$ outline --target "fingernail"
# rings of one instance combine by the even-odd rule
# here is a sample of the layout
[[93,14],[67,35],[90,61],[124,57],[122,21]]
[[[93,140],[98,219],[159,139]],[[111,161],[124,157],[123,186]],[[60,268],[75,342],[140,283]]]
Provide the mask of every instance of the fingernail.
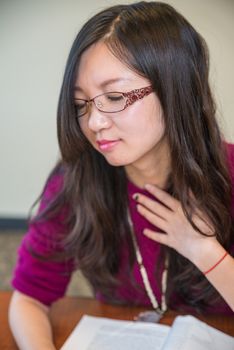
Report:
[[133,199],[137,201],[139,199],[139,195],[137,194],[135,194],[131,197],[133,197]]

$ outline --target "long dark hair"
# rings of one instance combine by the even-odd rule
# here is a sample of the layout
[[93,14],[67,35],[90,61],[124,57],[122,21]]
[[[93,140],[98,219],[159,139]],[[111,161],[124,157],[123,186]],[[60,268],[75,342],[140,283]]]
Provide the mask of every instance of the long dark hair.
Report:
[[[59,211],[66,203],[69,207],[67,222],[69,231],[63,241],[64,248],[63,252],[66,256],[75,258],[78,264],[95,289],[110,297],[112,289],[117,283],[116,276],[119,266],[121,247],[124,241],[128,245],[130,266],[134,263],[134,254],[127,217],[127,182],[124,167],[113,167],[108,164],[102,155],[92,148],[84,137],[77,122],[74,101],[74,85],[82,53],[93,44],[99,41],[104,41],[113,54],[129,67],[150,81],[161,103],[164,112],[166,137],[169,144],[171,157],[170,193],[180,200],[184,211],[190,222],[194,208],[198,207],[207,215],[215,229],[216,238],[227,250],[230,246],[232,234],[231,203],[231,184],[228,170],[225,147],[215,116],[215,107],[208,81],[209,64],[207,47],[203,39],[182,15],[167,4],[153,1],[114,6],[102,11],[90,19],[79,32],[74,42],[68,59],[60,95],[57,118],[58,138],[61,154],[61,161],[54,172],[61,170],[64,178],[63,187],[56,198],[48,205],[47,209],[33,220],[45,220]],[[216,299],[218,294],[193,264],[172,249],[163,248],[169,252],[170,260],[167,296],[169,302],[173,290],[180,295],[183,302],[202,309]],[[193,196],[192,201],[190,194],[192,190]]]

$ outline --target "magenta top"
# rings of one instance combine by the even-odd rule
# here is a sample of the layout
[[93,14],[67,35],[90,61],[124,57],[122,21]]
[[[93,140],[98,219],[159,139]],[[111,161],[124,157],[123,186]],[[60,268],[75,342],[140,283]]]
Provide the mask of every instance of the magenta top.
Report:
[[[37,258],[29,252],[28,247],[30,244],[36,252],[43,255],[51,254],[56,251],[56,238],[58,234],[66,232],[66,228],[63,223],[63,219],[66,214],[65,208],[57,216],[50,219],[43,223],[31,224],[27,233],[24,237],[18,252],[18,261],[14,271],[12,283],[13,287],[21,292],[34,298],[47,305],[49,305],[64,295],[74,269],[72,261],[66,262],[44,261]],[[131,198],[134,193],[143,193],[149,196],[148,192],[144,191],[128,181],[128,192],[130,207],[130,212],[134,227],[137,239],[153,291],[160,304],[161,300],[161,294],[160,287],[157,282],[154,275],[154,270],[158,260],[160,249],[160,244],[151,240],[142,234],[143,228],[154,228],[137,211],[135,207],[135,201]],[[124,268],[128,262],[128,252],[127,247],[123,247],[121,254],[121,259],[118,277],[121,283],[115,290],[115,297],[128,304],[137,304],[151,307],[151,304],[145,291],[138,265],[135,263],[133,270],[133,276],[140,288],[134,288],[127,275]],[[55,175],[48,181],[40,204],[39,211],[41,211],[60,189],[62,185],[63,179],[61,174]],[[220,313],[234,315],[232,311],[223,300],[220,303],[213,306],[208,312],[213,313]],[[227,145],[229,157],[230,169],[232,176],[234,189],[234,145]],[[172,305],[176,310],[180,303],[178,297],[174,296],[172,301]],[[106,301],[101,294],[97,293],[96,297],[100,300]],[[234,192],[233,194],[232,209],[232,213],[234,213]],[[234,244],[231,248],[232,253],[234,253]]]

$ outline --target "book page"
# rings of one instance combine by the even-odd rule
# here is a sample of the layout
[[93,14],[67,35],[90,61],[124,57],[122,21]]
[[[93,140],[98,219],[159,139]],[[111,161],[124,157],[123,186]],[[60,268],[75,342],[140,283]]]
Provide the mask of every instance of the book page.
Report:
[[81,320],[65,343],[60,350],[141,350],[145,349],[150,350],[161,350],[163,345],[170,330],[170,326],[161,325],[157,324],[128,321],[114,320],[106,318],[94,317],[84,315]]
[[163,347],[163,350],[234,350],[234,338],[212,327],[192,316],[177,316],[171,328],[170,333]]

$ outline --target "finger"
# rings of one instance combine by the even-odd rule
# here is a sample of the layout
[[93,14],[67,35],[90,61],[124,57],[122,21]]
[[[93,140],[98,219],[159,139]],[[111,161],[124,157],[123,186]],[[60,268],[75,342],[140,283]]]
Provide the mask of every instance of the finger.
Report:
[[169,208],[174,211],[177,211],[179,204],[180,204],[179,201],[174,198],[166,192],[158,187],[154,185],[148,184],[146,184],[145,187],[148,192],[155,196],[158,200],[164,204]]
[[169,242],[167,234],[160,232],[156,232],[149,229],[144,229],[143,234],[154,241],[159,242],[157,243],[163,244],[169,246]]
[[167,226],[167,222],[162,218],[156,214],[154,213],[153,213],[146,208],[140,204],[137,204],[137,211],[149,221],[150,223],[164,231],[166,231]]
[[165,219],[171,214],[171,210],[166,207],[162,204],[155,200],[153,200],[141,194],[136,193],[136,194],[133,195],[133,197],[137,202],[138,203],[142,205],[148,209],[152,212]]

